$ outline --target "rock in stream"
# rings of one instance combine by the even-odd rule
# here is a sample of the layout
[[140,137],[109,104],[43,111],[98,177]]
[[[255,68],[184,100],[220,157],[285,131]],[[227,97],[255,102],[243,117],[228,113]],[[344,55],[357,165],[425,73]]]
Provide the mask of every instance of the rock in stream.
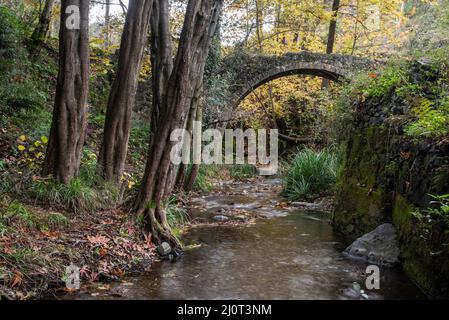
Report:
[[365,260],[370,263],[385,266],[392,266],[398,263],[400,253],[396,237],[396,230],[392,224],[382,224],[371,232],[359,238],[343,252],[350,257]]

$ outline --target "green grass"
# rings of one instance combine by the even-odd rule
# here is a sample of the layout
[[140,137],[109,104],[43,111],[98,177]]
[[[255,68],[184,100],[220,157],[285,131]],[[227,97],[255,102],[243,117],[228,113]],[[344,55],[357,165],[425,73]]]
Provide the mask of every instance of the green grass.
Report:
[[242,165],[233,165],[229,167],[229,172],[232,179],[236,181],[239,181],[247,179],[254,177],[257,173],[256,167],[253,165],[248,164],[244,164]]
[[73,179],[68,185],[60,184],[50,178],[33,181],[30,185],[28,191],[31,197],[43,203],[58,209],[66,209],[78,213],[88,213],[111,208],[117,204],[119,199],[119,191],[114,185],[106,183],[96,185],[84,180],[80,178]]
[[219,166],[215,165],[201,165],[199,171],[197,178],[194,184],[194,190],[199,191],[206,192],[210,192],[213,188],[213,180],[218,177],[220,173],[220,169]]
[[297,153],[282,170],[283,183],[284,187],[282,194],[292,200],[312,200],[316,197],[327,193],[331,190],[333,185],[336,181],[337,175],[337,157],[331,151],[327,150],[316,151],[311,149],[304,149]]
[[28,227],[33,228],[38,226],[38,222],[33,214],[27,209],[25,205],[16,200],[14,200],[7,206],[5,210],[0,213],[0,222],[4,227],[11,225],[16,222],[23,223]]

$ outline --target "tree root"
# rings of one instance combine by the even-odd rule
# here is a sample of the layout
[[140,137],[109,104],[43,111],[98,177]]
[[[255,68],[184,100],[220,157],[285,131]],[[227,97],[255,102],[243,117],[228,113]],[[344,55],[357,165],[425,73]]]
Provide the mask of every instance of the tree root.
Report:
[[152,241],[157,245],[158,245],[164,242],[168,242],[172,247],[173,249],[182,250],[183,247],[181,242],[174,236],[168,224],[164,218],[160,219],[157,219],[156,214],[158,210],[160,212],[159,216],[165,217],[165,211],[152,208],[148,208],[143,211],[145,215],[147,223],[147,227],[148,227],[151,233]]

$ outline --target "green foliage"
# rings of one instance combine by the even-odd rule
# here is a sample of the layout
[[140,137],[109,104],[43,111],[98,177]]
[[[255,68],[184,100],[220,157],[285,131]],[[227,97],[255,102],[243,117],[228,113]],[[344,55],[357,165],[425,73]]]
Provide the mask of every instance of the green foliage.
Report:
[[[4,6],[0,6],[0,58],[13,58],[16,54],[16,50],[18,46],[18,41],[21,41],[24,37],[25,31],[24,26],[12,11]],[[0,67],[4,67],[1,64]]]
[[443,137],[449,135],[449,99],[446,99],[442,104],[438,105],[433,101],[423,98],[419,104],[419,105],[412,109],[416,117],[416,120],[410,123],[405,129],[406,134],[413,137],[436,137],[440,136]]
[[409,106],[410,112],[405,115],[408,123],[405,128],[405,133],[414,138],[430,137],[435,138],[448,136],[449,132],[449,82],[444,71],[445,65],[444,61],[433,59],[424,66],[414,61],[410,62],[394,59],[383,69],[378,73],[359,74],[349,85],[345,86],[337,101],[334,117],[335,136],[346,136],[341,134],[351,127],[353,107],[355,104],[371,103],[378,104],[388,100],[394,100],[399,104],[403,103]]
[[233,165],[229,167],[229,171],[230,175],[233,180],[239,181],[247,179],[254,177],[257,173],[256,167],[253,165],[248,164],[244,164],[242,165]]
[[68,218],[62,214],[60,213],[51,213],[48,218],[48,225],[52,228],[56,228],[61,227],[68,226],[70,222]]
[[449,34],[449,0],[441,0],[437,1],[417,1],[412,4],[417,6],[416,15],[412,18],[415,25],[411,33],[406,47],[405,48],[407,53],[415,57],[430,56],[439,60],[443,59],[448,60]]
[[310,200],[319,195],[328,193],[336,181],[337,175],[337,157],[329,150],[316,151],[311,149],[305,149],[298,152],[282,170],[283,182],[284,188],[282,194],[292,200]]
[[150,134],[150,128],[149,121],[143,120],[133,116],[132,122],[129,145],[130,151],[130,156],[135,166],[142,169],[142,172],[145,163],[148,146],[148,141]]
[[432,219],[439,221],[444,221],[449,227],[449,194],[444,194],[446,195],[432,195],[430,196],[434,199],[433,203],[437,207],[428,209],[424,212]]
[[166,206],[167,210],[167,219],[169,224],[172,229],[177,227],[184,226],[188,224],[190,220],[187,212],[184,208],[179,205],[179,200],[176,196],[172,196],[169,200]]
[[4,211],[0,212],[0,224],[4,226],[8,226],[17,221],[24,224],[28,227],[35,227],[39,224],[30,211],[21,202],[17,201],[12,201],[7,207]]
[[198,191],[207,192],[211,191],[213,188],[213,179],[214,179],[218,176],[220,169],[217,165],[200,165],[200,167],[198,175],[193,187],[194,187],[194,190]]
[[375,74],[369,74],[368,76],[370,80],[362,90],[364,96],[371,98],[380,98],[389,93],[390,90],[394,89],[403,83],[407,77],[406,72],[406,65],[401,62],[396,61],[388,65],[382,72],[379,76]]
[[117,204],[119,197],[119,192],[115,186],[105,183],[101,185],[94,185],[80,177],[72,180],[68,185],[58,183],[51,178],[43,179],[38,179],[31,182],[28,188],[28,192],[32,198],[59,209],[64,209],[71,210],[75,213],[87,213],[110,208]]
[[[9,116],[0,118],[0,126],[5,127],[9,125],[14,125],[27,130],[40,131],[41,136],[48,133],[48,130],[38,130],[42,128],[48,129],[49,123],[51,116],[46,107],[55,83],[57,71],[57,66],[47,52],[43,52],[35,61],[31,60],[26,45],[27,27],[16,17],[14,12],[4,6],[0,6],[0,113]],[[45,112],[45,117],[40,116]]]

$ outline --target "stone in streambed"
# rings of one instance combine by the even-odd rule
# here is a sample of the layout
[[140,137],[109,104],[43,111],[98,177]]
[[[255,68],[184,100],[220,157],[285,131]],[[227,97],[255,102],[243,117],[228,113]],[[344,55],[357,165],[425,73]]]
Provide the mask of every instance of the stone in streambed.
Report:
[[229,217],[222,215],[217,215],[212,218],[212,219],[218,222],[225,222],[229,221]]
[[171,253],[172,249],[169,243],[165,242],[164,242],[158,246],[157,249],[158,253],[162,256],[166,256]]
[[359,238],[345,250],[345,254],[353,258],[362,259],[370,263],[385,266],[392,266],[398,263],[400,251],[397,242],[395,227],[391,224],[382,224],[373,231]]

